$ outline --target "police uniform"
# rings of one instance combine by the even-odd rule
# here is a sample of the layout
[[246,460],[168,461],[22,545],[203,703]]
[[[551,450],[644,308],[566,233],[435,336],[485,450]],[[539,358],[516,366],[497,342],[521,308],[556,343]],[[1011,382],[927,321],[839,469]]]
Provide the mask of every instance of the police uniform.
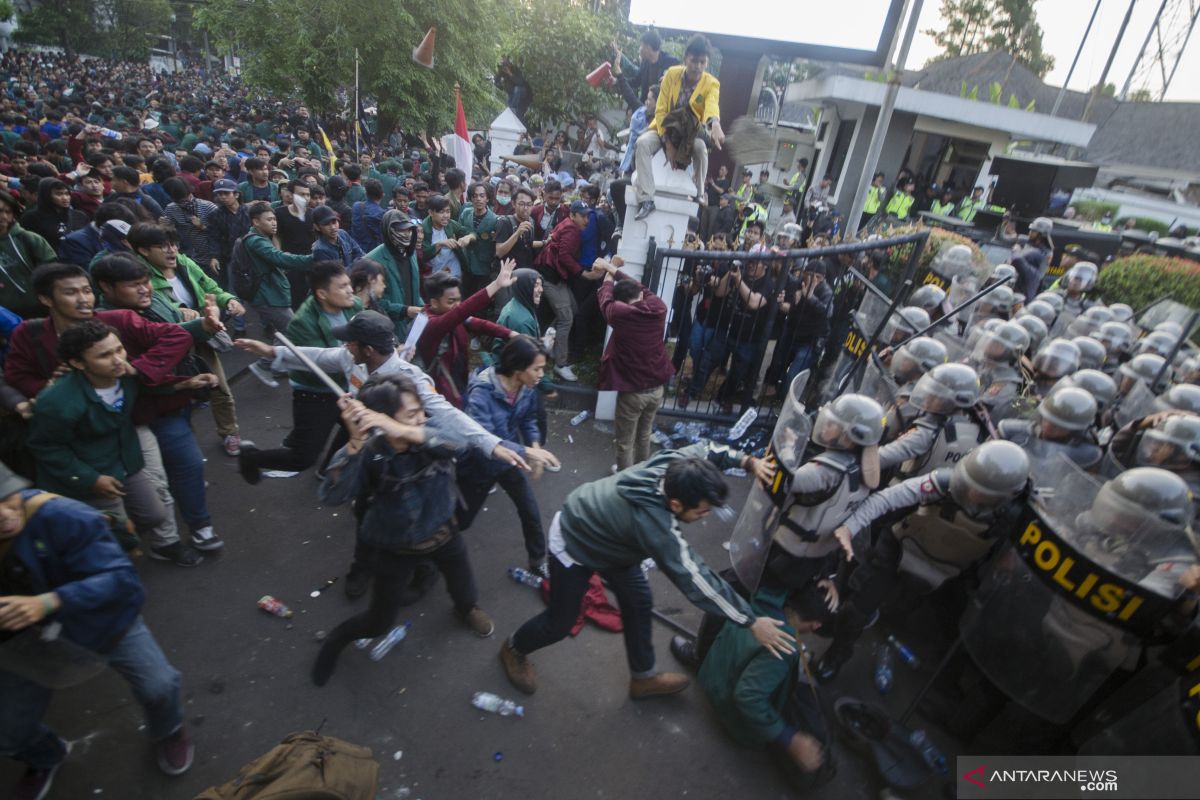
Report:
[[1032,459],[1053,465],[1059,455],[1074,463],[1082,469],[1090,472],[1096,469],[1103,459],[1104,451],[1095,441],[1090,431],[1065,441],[1053,441],[1044,439],[1039,434],[1039,422],[1014,419],[1001,420],[997,427],[1000,437],[1016,444],[1028,452]]

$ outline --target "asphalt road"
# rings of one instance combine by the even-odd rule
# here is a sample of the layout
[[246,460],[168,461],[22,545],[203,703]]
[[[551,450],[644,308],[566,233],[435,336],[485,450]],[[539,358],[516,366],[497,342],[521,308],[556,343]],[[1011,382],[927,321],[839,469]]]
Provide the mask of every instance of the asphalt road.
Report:
[[[249,487],[237,474],[236,461],[222,454],[207,409],[195,414],[196,433],[208,460],[209,501],[215,525],[227,546],[197,569],[185,570],[143,558],[137,564],[148,591],[145,617],[170,659],[183,672],[186,713],[198,753],[189,774],[172,780],[157,772],[143,732],[140,710],[123,681],[112,672],[55,697],[47,721],[75,747],[57,779],[51,798],[169,799],[193,797],[208,786],[232,779],[240,768],[295,730],[316,729],[372,748],[381,766],[380,798],[426,800],[562,798],[783,798],[792,796],[764,754],[741,749],[726,737],[696,685],[680,695],[635,703],[627,697],[628,675],[621,636],[588,626],[576,637],[534,655],[540,683],[521,720],[484,714],[469,705],[473,692],[484,689],[515,698],[496,657],[501,638],[543,606],[537,594],[507,578],[505,569],[525,561],[515,509],[502,491],[493,495],[467,536],[483,606],[495,619],[498,635],[482,641],[455,621],[443,583],[404,613],[413,622],[409,637],[381,662],[370,662],[365,652],[348,648],[328,686],[317,690],[307,676],[318,646],[317,636],[366,604],[345,599],[342,579],[348,564],[354,536],[350,508],[322,506],[311,471]],[[612,461],[611,439],[590,422],[572,429],[568,413],[551,414],[550,448],[563,458],[564,470],[543,476],[536,488],[545,522],[577,483],[605,475]],[[290,396],[286,385],[272,391],[246,375],[234,383],[243,437],[275,447],[290,427]],[[882,784],[856,754],[839,745],[839,777],[812,798],[877,798]],[[690,526],[685,534],[717,569],[728,564],[722,545],[732,526],[713,520]],[[656,570],[650,576],[658,608],[694,630],[700,613]],[[869,685],[869,655],[854,661],[840,684],[879,700]],[[920,681],[899,667],[897,692],[884,699],[896,715]],[[269,592],[296,610],[289,622],[256,609],[257,598]],[[655,641],[661,668],[678,669],[667,647],[672,630],[656,624]],[[8,786],[18,775],[13,761],[0,762],[0,786]],[[308,595],[332,577],[340,581],[316,600]],[[731,479],[739,505],[749,486],[745,479]]]

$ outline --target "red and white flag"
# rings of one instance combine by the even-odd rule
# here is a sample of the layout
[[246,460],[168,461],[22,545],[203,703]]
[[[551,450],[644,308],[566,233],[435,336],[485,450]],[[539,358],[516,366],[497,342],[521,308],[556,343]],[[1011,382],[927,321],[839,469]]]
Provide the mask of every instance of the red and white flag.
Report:
[[464,172],[469,182],[472,176],[472,152],[465,114],[460,94],[456,92],[456,112],[455,131],[452,151],[456,167]]

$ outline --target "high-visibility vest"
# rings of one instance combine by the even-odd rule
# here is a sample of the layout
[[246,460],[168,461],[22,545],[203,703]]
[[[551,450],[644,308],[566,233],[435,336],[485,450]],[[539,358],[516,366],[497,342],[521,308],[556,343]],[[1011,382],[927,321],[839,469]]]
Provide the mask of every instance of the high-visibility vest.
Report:
[[957,216],[961,219],[967,222],[971,222],[975,217],[978,210],[984,206],[984,202],[982,198],[974,201],[969,198],[964,198],[958,212]]
[[765,223],[767,215],[765,208],[757,203],[748,203],[747,206],[751,209],[751,213],[746,215],[739,230],[737,238],[740,240],[743,236],[748,225],[755,220]]
[[936,200],[931,204],[931,213],[948,216],[952,214],[956,205],[951,201],[943,203]]
[[735,204],[739,210],[751,200],[753,193],[755,187],[751,184],[742,184],[734,194]]
[[915,200],[913,195],[902,192],[899,192],[892,197],[887,206],[886,213],[894,216],[898,219],[907,219],[910,210]]
[[873,215],[878,212],[882,204],[882,200],[886,192],[886,188],[872,184],[868,189],[866,198],[863,209],[865,214]]

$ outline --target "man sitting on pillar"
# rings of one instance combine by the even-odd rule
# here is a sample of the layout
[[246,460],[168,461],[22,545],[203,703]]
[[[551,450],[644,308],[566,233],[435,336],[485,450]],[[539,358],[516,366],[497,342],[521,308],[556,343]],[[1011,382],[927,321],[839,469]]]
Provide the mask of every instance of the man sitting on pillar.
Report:
[[[642,220],[654,211],[655,183],[652,164],[653,157],[665,147],[668,162],[675,168],[684,168],[691,162],[697,197],[702,199],[708,164],[706,137],[718,148],[724,144],[724,136],[719,117],[719,81],[706,71],[710,54],[710,44],[705,36],[697,34],[690,39],[685,50],[683,65],[670,68],[663,74],[654,117],[649,130],[638,138],[635,151],[635,188],[638,204],[635,220]],[[702,125],[707,128],[707,136],[701,130]]]

